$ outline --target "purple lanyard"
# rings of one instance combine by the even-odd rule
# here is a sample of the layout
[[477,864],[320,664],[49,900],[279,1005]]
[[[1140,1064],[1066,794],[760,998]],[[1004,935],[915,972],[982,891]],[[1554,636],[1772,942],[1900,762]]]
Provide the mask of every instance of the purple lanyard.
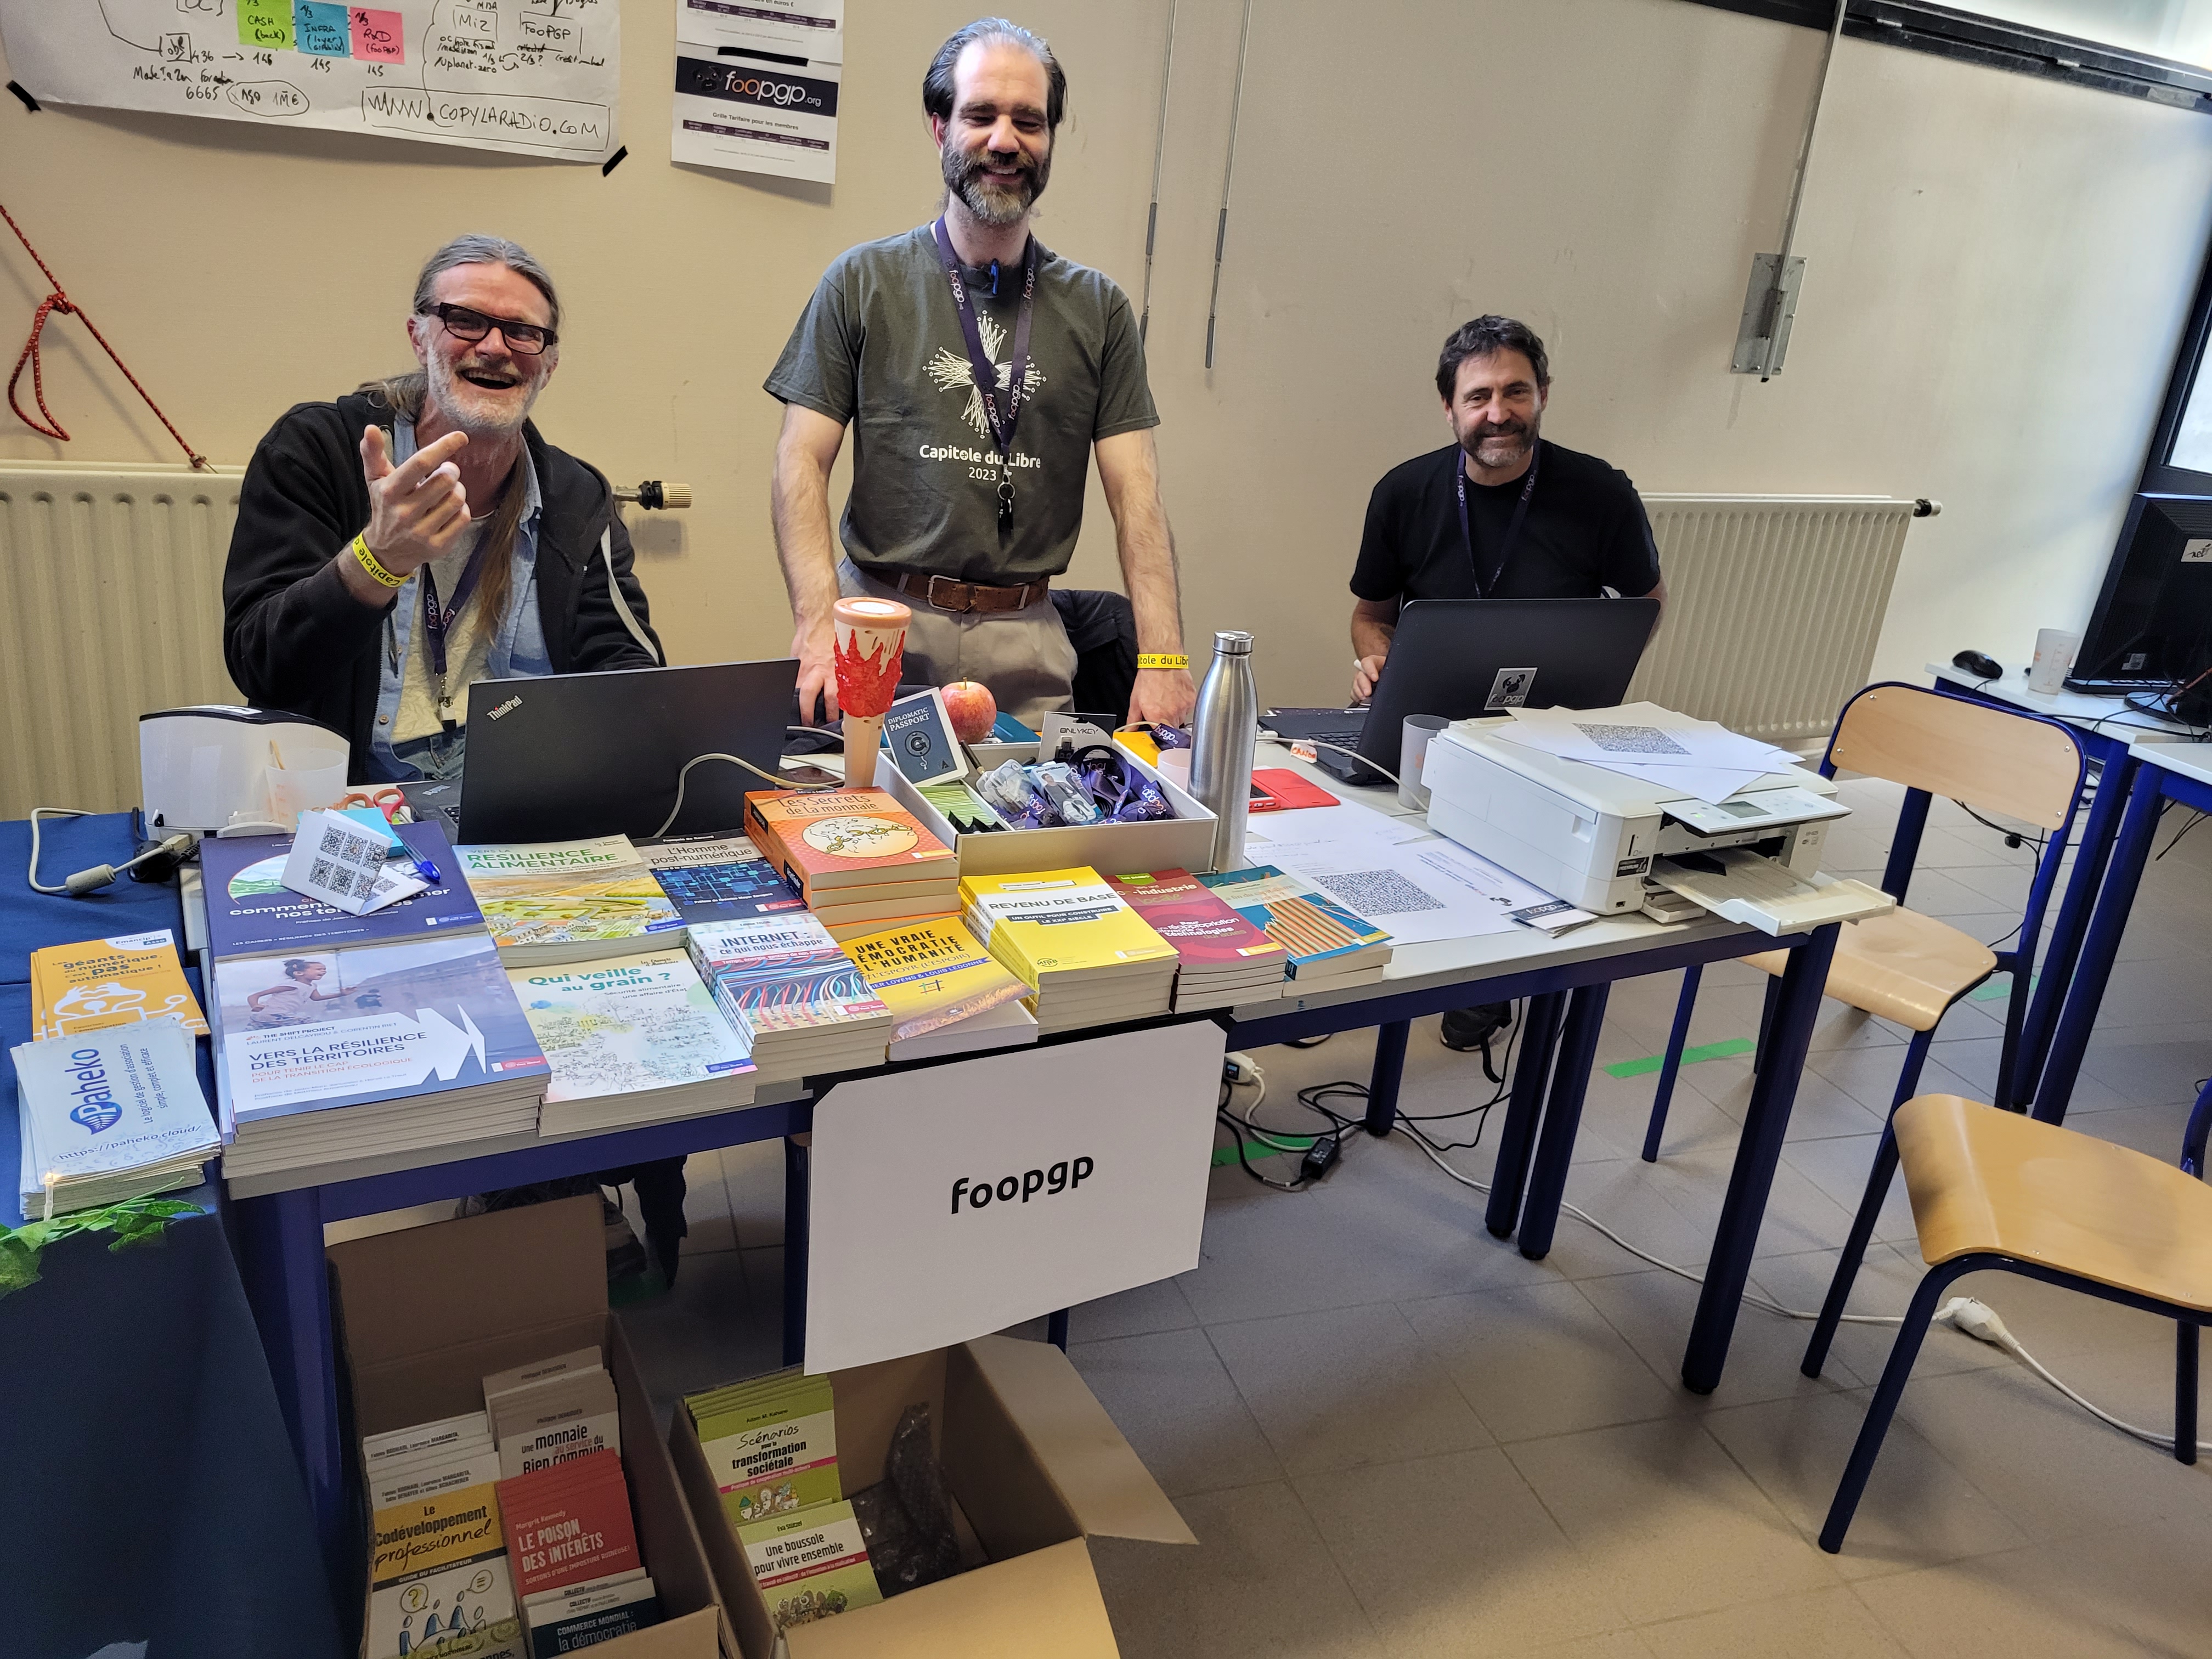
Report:
[[1010,474],[1015,428],[1024,398],[1039,248],[1036,237],[1030,237],[1024,253],[1024,284],[1014,332],[1003,416],[1000,408],[996,368],[983,347],[976,313],[942,216],[931,227],[939,256],[951,287],[971,368],[971,374],[1003,465],[997,489],[998,515],[1002,529],[1011,525],[1015,496]]
[[447,632],[475,590],[481,574],[486,551],[484,534],[480,531],[477,544],[465,564],[450,605],[441,608],[434,577],[427,562],[419,570],[422,596],[422,619],[434,678],[436,699],[441,720],[449,732],[455,723],[447,717]]
[[[1493,592],[1502,578],[1528,512],[1536,483],[1540,454],[1540,441],[1533,445],[1526,479],[1504,539],[1496,567],[1487,587]],[[1464,451],[1454,466],[1459,520],[1468,551],[1479,598],[1488,598],[1481,575],[1472,533],[1467,497],[1467,482]]]

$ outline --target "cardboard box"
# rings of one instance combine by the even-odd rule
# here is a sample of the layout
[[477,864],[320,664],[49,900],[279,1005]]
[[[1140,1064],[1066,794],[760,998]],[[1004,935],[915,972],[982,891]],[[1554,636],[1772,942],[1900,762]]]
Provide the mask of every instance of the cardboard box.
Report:
[[619,1397],[623,1462],[643,1564],[654,1581],[666,1619],[660,1626],[607,1642],[592,1650],[614,1659],[738,1659],[736,1638],[720,1609],[702,1541],[656,1424],[653,1404],[620,1325],[606,1307],[604,1223],[599,1198],[583,1195],[349,1242],[325,1252],[334,1276],[333,1318],[351,1384],[355,1455],[361,1437],[482,1409],[483,1376],[595,1344],[601,1346]]
[[[948,1579],[784,1633],[791,1659],[1119,1659],[1085,1539],[1095,1534],[1194,1546],[1195,1538],[1062,1353],[1048,1344],[993,1336],[902,1359],[832,1373],[841,1480],[847,1497],[881,1480],[892,1432],[908,1404],[928,1401],[933,1437],[957,1508],[967,1570]],[[776,1640],[769,1613],[730,1523],[687,1410],[677,1410],[670,1444],[744,1659],[769,1659]]]
[[1125,763],[1157,781],[1178,816],[1171,820],[961,835],[892,765],[878,766],[877,780],[908,811],[957,854],[962,875],[1018,873],[1088,865],[1104,875],[1177,867],[1197,872],[1211,870],[1215,815],[1176,784],[1125,750]]

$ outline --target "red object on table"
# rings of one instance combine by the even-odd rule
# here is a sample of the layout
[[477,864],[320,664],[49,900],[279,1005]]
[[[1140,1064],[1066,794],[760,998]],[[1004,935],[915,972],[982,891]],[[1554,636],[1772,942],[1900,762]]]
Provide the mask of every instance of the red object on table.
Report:
[[1252,799],[1248,811],[1259,811],[1335,805],[1340,804],[1338,799],[1291,769],[1255,769],[1251,776],[1255,788],[1264,793],[1265,799]]

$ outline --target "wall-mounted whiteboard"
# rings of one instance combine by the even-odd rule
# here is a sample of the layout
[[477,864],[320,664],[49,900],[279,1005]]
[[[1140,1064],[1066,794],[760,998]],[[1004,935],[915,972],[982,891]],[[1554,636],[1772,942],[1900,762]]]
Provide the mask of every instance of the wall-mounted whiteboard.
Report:
[[383,6],[356,7],[317,0],[0,0],[0,34],[15,77],[40,100],[377,134],[578,161],[601,163],[615,150],[619,56],[619,0],[386,0]]

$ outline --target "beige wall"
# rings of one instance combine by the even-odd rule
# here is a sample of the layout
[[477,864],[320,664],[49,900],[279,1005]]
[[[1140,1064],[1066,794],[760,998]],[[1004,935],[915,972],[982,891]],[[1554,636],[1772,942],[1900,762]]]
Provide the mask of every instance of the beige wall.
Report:
[[[1649,489],[1929,494],[1947,510],[1912,532],[1876,668],[1899,675],[1970,643],[2020,661],[2037,626],[2084,619],[2134,477],[2212,218],[2212,120],[1847,40],[1840,46],[1799,240],[1809,269],[1788,371],[1770,385],[1725,373],[1751,253],[1774,246],[1820,37],[1674,0],[1399,0],[1359,9],[1364,45],[1344,36],[1340,5],[1283,0],[1256,5],[1215,366],[1200,366],[1240,0],[1181,0],[1151,340],[1168,504],[1181,547],[1192,640],[1224,625],[1257,629],[1264,695],[1318,701],[1343,684],[1347,574],[1369,487],[1385,467],[1444,438],[1429,380],[1439,338],[1478,310],[1520,313],[1551,342],[1557,380],[1548,433],[1614,461]],[[821,267],[841,247],[922,221],[935,174],[917,112],[920,70],[967,6],[851,0],[839,185],[833,190],[673,168],[665,160],[671,9],[629,0],[624,40],[624,163],[611,175],[434,147],[118,113],[0,106],[0,195],[198,445],[235,465],[276,413],[402,362],[404,293],[422,252],[460,228],[497,228],[532,246],[561,276],[572,319],[562,373],[540,408],[547,433],[624,482],[652,475],[691,483],[700,504],[641,536],[655,615],[678,661],[778,653],[789,629],[766,526],[766,480],[777,408],[757,387]],[[1167,0],[1089,5],[1042,0],[1024,15],[1056,41],[1075,86],[1042,234],[1138,294]],[[167,458],[167,438],[66,319],[51,325],[49,395],[85,461]],[[1114,583],[1111,534],[1095,484],[1074,581]],[[0,246],[0,315],[25,319],[39,291],[27,261]],[[0,413],[0,457],[64,453]]]

